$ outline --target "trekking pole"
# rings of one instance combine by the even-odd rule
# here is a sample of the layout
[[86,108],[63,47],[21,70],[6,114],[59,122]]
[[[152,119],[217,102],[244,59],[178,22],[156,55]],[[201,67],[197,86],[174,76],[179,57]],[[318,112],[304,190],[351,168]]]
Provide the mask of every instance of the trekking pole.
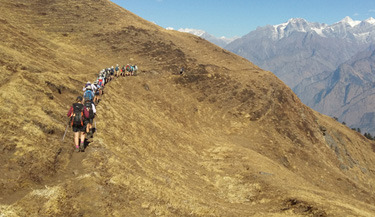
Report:
[[67,131],[67,130],[69,126],[70,122],[68,122],[65,132],[63,136],[62,140],[63,142],[66,135]]

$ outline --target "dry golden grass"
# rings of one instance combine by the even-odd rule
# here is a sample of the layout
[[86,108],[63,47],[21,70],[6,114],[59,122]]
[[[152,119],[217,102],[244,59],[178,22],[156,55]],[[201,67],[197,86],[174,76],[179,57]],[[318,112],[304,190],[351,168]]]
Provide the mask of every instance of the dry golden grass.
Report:
[[[264,71],[246,60],[191,35],[162,29],[105,0],[90,1],[86,0],[12,1],[0,0],[0,64],[1,85],[0,105],[0,216],[306,216],[374,216],[375,162],[374,145],[360,135],[330,118],[317,113],[308,108],[278,79],[270,72]],[[66,112],[86,81],[93,81],[99,69],[117,64],[135,63],[141,68],[138,76],[117,79],[106,86],[102,102],[98,105],[97,132],[84,153],[74,153],[71,128],[63,142],[62,138],[67,123]],[[176,75],[182,65],[187,73],[183,76]]]

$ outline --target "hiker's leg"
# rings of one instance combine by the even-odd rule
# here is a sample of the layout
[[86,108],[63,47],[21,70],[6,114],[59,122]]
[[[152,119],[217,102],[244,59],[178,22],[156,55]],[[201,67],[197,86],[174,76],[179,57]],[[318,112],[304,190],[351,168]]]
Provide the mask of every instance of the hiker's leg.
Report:
[[84,147],[85,137],[85,132],[80,132],[80,138],[81,140],[79,148],[80,151],[84,151]]
[[85,139],[85,134],[86,136],[85,132],[81,132],[80,135],[81,133],[80,140],[81,138],[81,143],[84,143]]
[[79,132],[74,132],[74,140],[75,148],[79,147]]
[[90,125],[91,124],[87,123],[85,132],[88,133],[90,128],[89,124]]
[[87,134],[83,132],[81,138],[84,144],[86,136],[86,135]]

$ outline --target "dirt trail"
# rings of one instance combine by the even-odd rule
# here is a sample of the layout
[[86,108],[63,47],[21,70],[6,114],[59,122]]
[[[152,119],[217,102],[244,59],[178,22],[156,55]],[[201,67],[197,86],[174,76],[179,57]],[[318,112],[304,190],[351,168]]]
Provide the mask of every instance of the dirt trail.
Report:
[[80,153],[73,152],[70,159],[69,163],[65,169],[49,179],[46,180],[44,184],[47,185],[52,185],[62,183],[66,181],[74,178],[79,174],[81,174],[85,172],[85,168],[82,164],[83,159],[84,160],[88,153],[84,152],[78,152]]
[[59,171],[55,175],[48,177],[40,183],[35,185],[30,186],[27,188],[21,189],[17,191],[13,192],[9,194],[5,194],[0,196],[0,204],[5,204],[9,205],[14,203],[18,201],[24,197],[31,192],[35,190],[45,189],[48,186],[54,186],[59,184],[64,183],[77,177],[76,176],[84,173],[86,169],[82,164],[82,161],[87,157],[87,152],[83,152],[77,153],[71,149],[70,155],[69,162],[65,168]]

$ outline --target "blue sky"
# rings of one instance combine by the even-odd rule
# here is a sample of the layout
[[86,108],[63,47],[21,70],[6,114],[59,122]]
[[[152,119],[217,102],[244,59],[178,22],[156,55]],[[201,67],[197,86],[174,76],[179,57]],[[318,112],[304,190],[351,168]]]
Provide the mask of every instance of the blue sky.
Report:
[[165,28],[172,27],[175,29],[186,28],[201,29],[217,37],[226,36],[224,37],[242,36],[257,28],[259,26],[264,26],[268,24],[274,25],[286,22],[291,18],[303,18],[310,22],[317,22],[329,24],[336,23],[348,15],[354,20],[364,20],[370,17],[375,17],[375,0],[111,0],[115,3],[145,19]]

